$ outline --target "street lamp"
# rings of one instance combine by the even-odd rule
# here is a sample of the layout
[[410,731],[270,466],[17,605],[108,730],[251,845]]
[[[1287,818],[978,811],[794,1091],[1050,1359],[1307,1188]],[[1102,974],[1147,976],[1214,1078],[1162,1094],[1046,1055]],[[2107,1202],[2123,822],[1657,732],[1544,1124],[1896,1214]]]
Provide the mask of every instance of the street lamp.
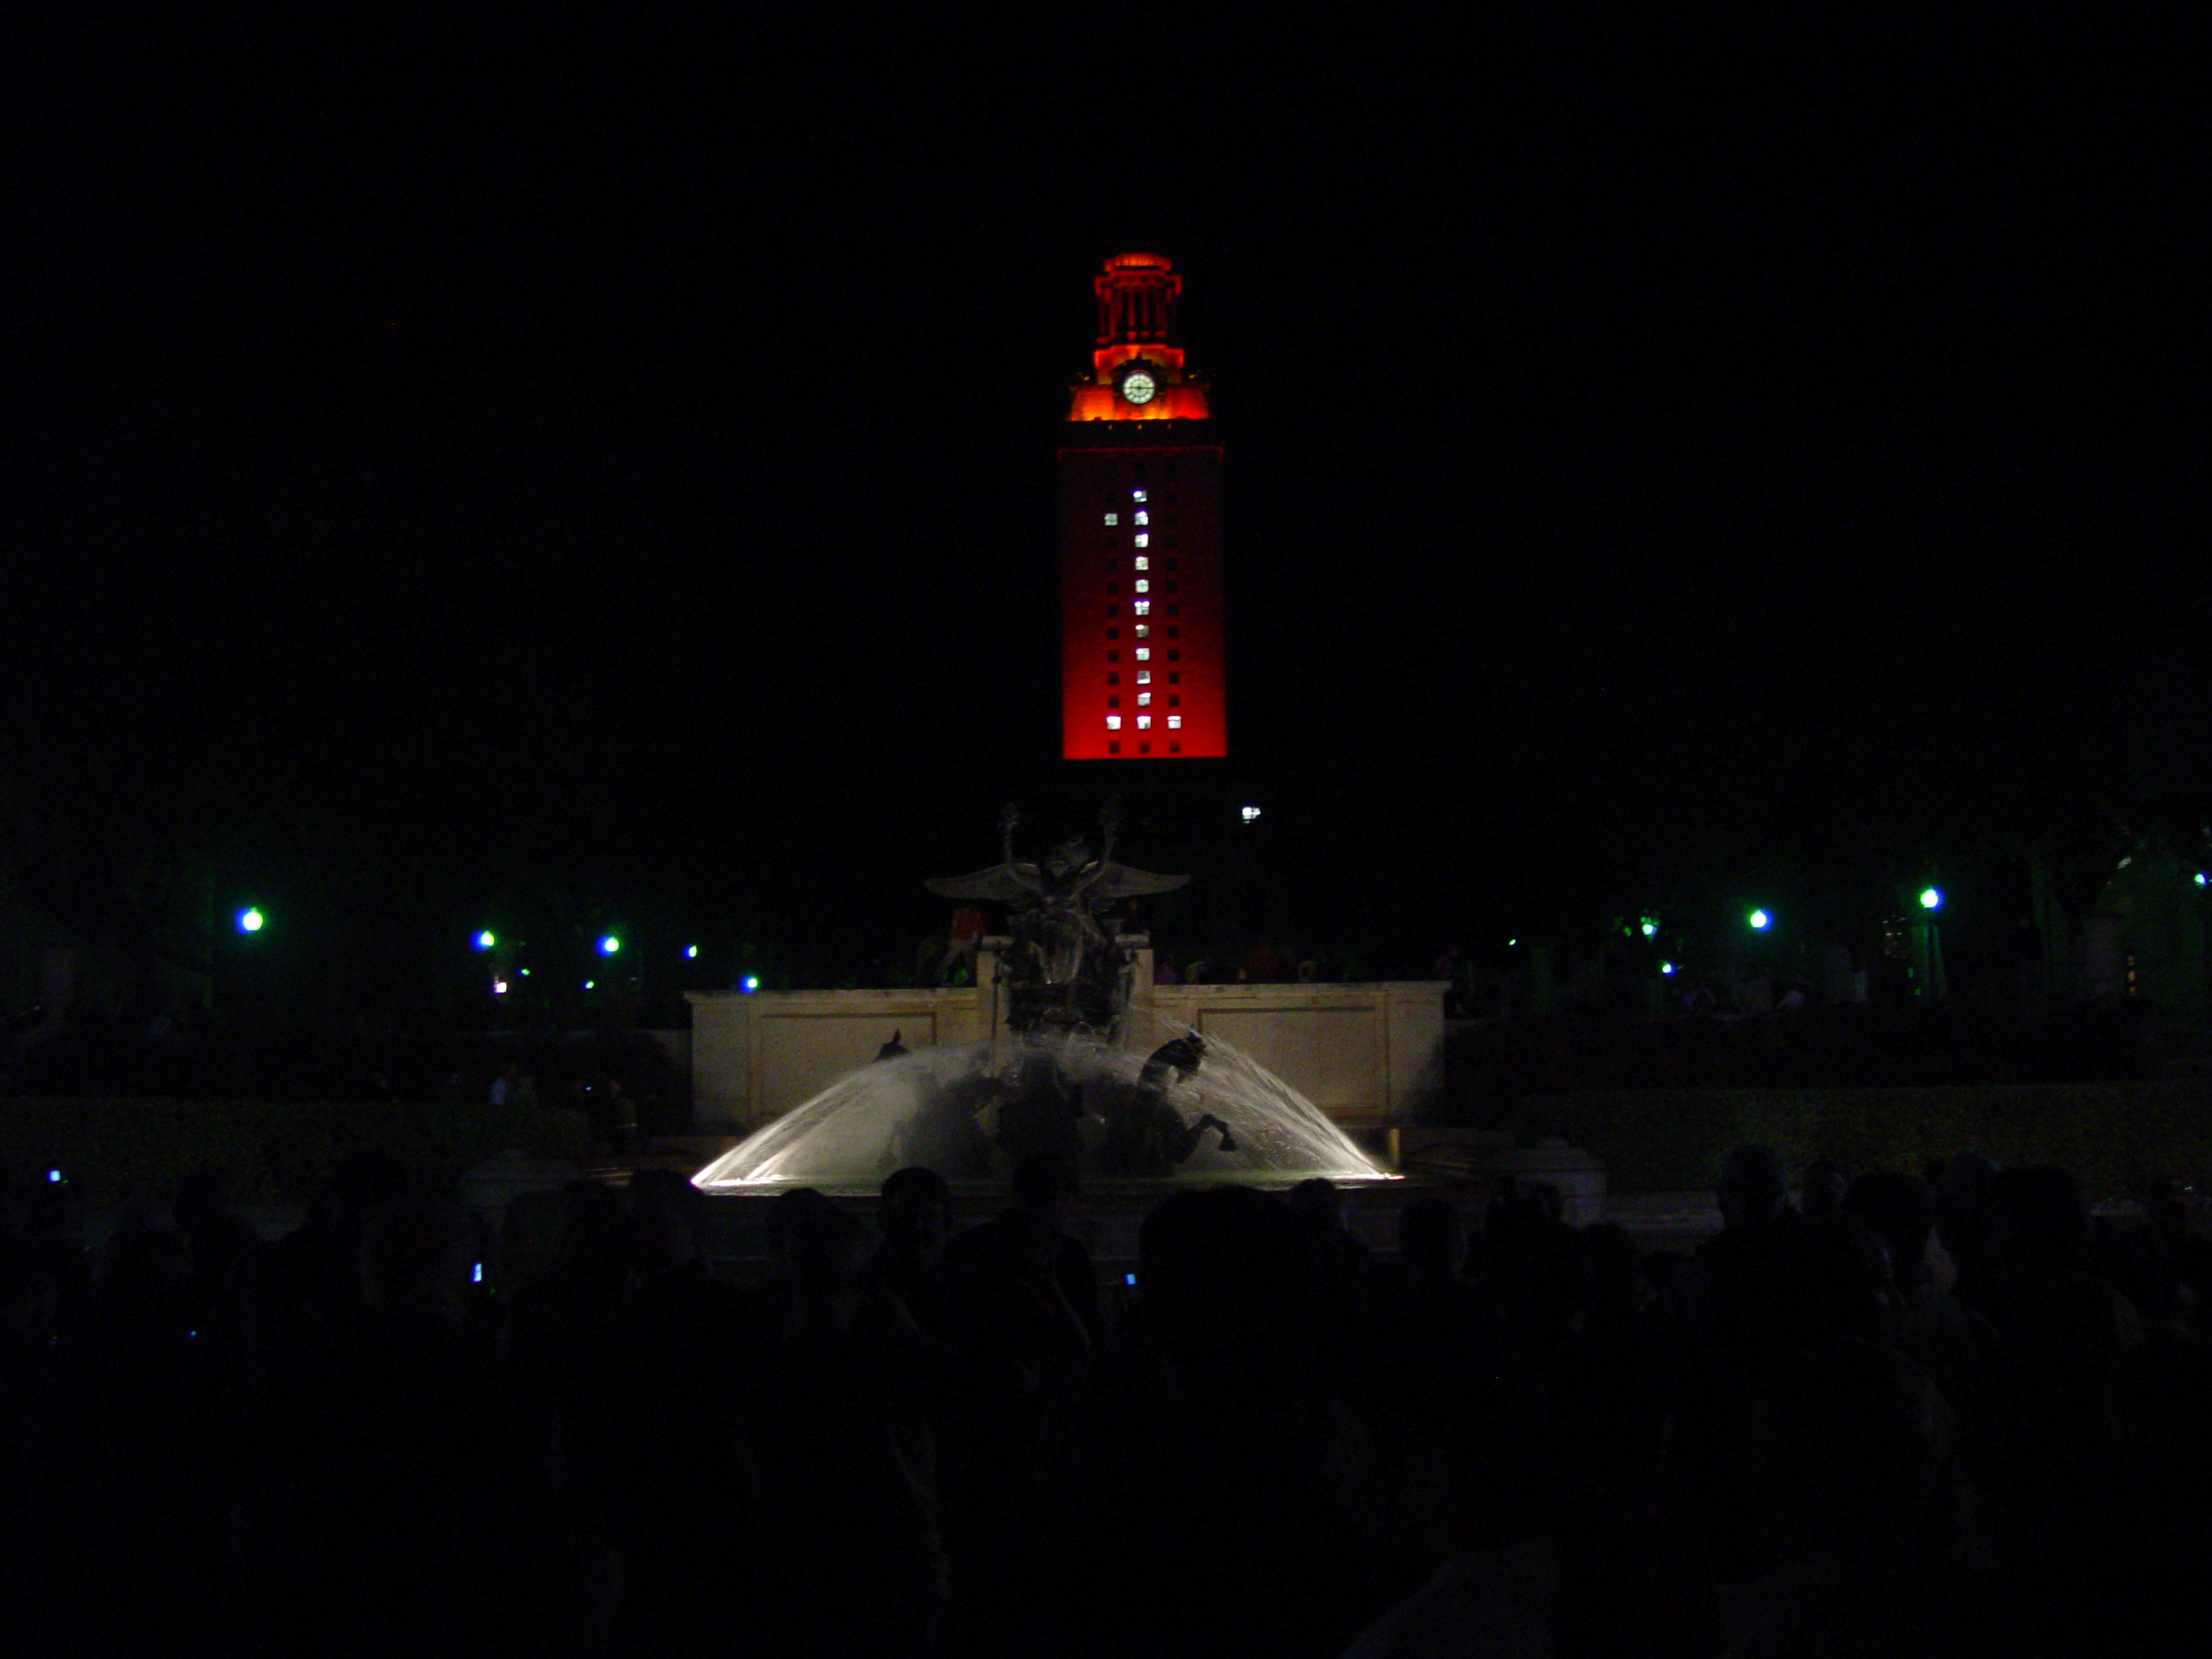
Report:
[[1920,998],[1932,1004],[1947,1001],[1947,985],[1940,931],[1940,911],[1945,897],[1939,888],[1930,884],[1919,892],[1916,900],[1923,912],[1923,921],[1911,930],[1915,973]]

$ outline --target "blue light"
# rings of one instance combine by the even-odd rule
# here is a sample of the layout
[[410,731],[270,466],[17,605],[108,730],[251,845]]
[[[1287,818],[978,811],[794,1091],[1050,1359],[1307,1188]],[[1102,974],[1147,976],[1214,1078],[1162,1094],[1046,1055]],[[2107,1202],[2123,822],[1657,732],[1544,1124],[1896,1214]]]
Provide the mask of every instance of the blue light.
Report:
[[1770,925],[1770,916],[1763,908],[1751,911],[1747,918],[1748,924],[1754,931],[1765,931]]
[[598,947],[601,954],[610,956],[616,954],[621,949],[621,941],[618,936],[610,933],[601,939]]
[[260,931],[265,925],[265,916],[256,907],[249,907],[238,913],[237,925],[240,931],[250,934]]
[[497,942],[495,935],[489,928],[480,931],[474,938],[474,947],[480,951],[488,950],[493,948]]
[[47,1179],[49,1184],[60,1184],[63,1179],[62,1172],[58,1168],[50,1168],[47,1173]]
[[1670,962],[1662,963],[1660,969],[1662,975],[1669,976],[1674,975],[1675,971],[1675,965]]
[[2201,871],[2195,874],[2194,880],[2196,885],[2201,887],[2208,885],[2208,874]]
[[757,976],[747,976],[741,981],[741,989],[746,993],[752,993],[759,990],[760,982]]
[[1942,902],[1942,895],[1937,888],[1931,887],[1923,890],[1919,896],[1919,903],[1923,909],[1932,911],[1939,908]]
[[692,944],[686,947],[684,954],[687,959],[696,959],[699,954],[699,947],[696,944]]

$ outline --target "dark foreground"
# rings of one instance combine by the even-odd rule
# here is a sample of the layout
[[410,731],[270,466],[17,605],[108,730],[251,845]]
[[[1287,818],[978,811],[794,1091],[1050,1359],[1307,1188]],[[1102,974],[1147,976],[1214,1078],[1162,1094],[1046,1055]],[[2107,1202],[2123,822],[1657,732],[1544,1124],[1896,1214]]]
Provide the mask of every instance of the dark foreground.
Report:
[[758,1283],[732,1284],[706,1270],[699,1195],[665,1172],[515,1202],[499,1238],[381,1159],[349,1162],[292,1236],[261,1244],[206,1181],[131,1208],[95,1258],[66,1188],[11,1186],[0,1241],[0,1592],[11,1651],[65,1653],[686,1655],[2057,1654],[2198,1650],[2212,1530],[2212,1363],[2201,1339],[2212,1260],[2178,1197],[2130,1233],[2091,1223],[2065,1173],[1958,1163],[1936,1188],[1899,1172],[1815,1180],[1790,1204],[1770,1159],[1733,1158],[1720,1188],[1729,1227],[1688,1257],[1644,1254],[1617,1227],[1567,1228],[1540,1192],[1407,1202],[1396,1260],[1380,1260],[1342,1227],[1328,1191],[1176,1192],[1144,1217],[1133,1287],[1086,1261],[1051,1168],[1029,1168],[1014,1207],[959,1232],[931,1177],[895,1178],[874,1224],[817,1193],[778,1201]]

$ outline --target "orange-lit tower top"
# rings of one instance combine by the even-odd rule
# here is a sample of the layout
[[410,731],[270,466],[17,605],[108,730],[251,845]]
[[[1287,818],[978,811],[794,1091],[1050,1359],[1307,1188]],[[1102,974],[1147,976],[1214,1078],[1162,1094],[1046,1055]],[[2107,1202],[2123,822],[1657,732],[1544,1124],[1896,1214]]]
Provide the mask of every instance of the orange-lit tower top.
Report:
[[1181,281],[1164,257],[1139,252],[1110,257],[1095,283],[1100,310],[1093,374],[1074,388],[1069,421],[1060,428],[1064,758],[1071,760],[1208,759],[1227,754],[1221,499],[1222,448],[1203,386],[1186,376],[1174,328]]
[[1070,418],[1077,421],[1204,420],[1209,414],[1203,383],[1185,375],[1185,353],[1177,342],[1176,309],[1183,280],[1166,257],[1147,253],[1129,253],[1109,257],[1094,283],[1100,309],[1093,378],[1074,387]]

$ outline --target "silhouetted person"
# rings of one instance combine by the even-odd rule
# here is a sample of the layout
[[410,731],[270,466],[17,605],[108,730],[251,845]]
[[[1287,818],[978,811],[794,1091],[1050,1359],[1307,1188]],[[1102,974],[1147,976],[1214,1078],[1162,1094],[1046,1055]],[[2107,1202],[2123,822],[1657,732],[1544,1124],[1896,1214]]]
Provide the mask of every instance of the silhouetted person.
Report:
[[1724,1230],[1700,1245],[1677,1287],[1688,1300],[1691,1319],[1700,1339],[1728,1363],[1740,1366],[1749,1363],[1768,1342],[1772,1311],[1773,1281],[1782,1253],[1800,1219],[1788,1205],[1788,1190],[1780,1160],[1771,1148],[1745,1145],[1728,1154],[1714,1192]]
[[1287,1195],[1287,1203],[1294,1230],[1307,1256],[1309,1270],[1325,1279],[1349,1282],[1373,1268],[1373,1252],[1345,1226],[1340,1193],[1335,1183],[1323,1177],[1312,1177],[1296,1183]]
[[1777,1262],[1774,1284],[1772,1351],[1782,1355],[1821,1342],[1847,1338],[1885,1346],[1897,1338],[1898,1309],[1886,1251],[1876,1230],[1858,1217],[1838,1212],[1793,1227]]
[[1675,1344],[1675,1425],[1668,1452],[1668,1478],[1700,1515],[1712,1540],[1717,1574],[1724,1584],[1763,1570],[1772,1563],[1769,1545],[1759,1525],[1742,1447],[1750,1433],[1757,1387],[1781,1335],[1776,1294],[1783,1256],[1801,1218],[1789,1206],[1783,1163],[1771,1147],[1745,1145],[1727,1154],[1715,1191],[1723,1232],[1705,1241],[1675,1279],[1662,1314]]
[[613,1190],[597,1180],[580,1179],[567,1183],[558,1195],[549,1258],[534,1288],[511,1298],[511,1351],[524,1378],[550,1393],[561,1414],[569,1484],[582,1503],[602,1509],[621,1480],[629,1379],[622,1338],[634,1301],[634,1217]]
[[2112,1651],[2152,1659],[2197,1654],[2212,1617],[2212,1580],[2203,1565],[2212,1549],[2212,1352],[2200,1344],[2168,1342],[2147,1345],[2127,1357],[2114,1379],[2113,1406],[2120,1441],[2120,1500],[2107,1517],[2111,1530],[2101,1564],[2105,1570],[2084,1622]]
[[766,1522],[766,1644],[772,1652],[808,1655],[925,1653],[950,1599],[948,1564],[938,1517],[934,1439],[899,1352],[862,1327],[866,1230],[842,1208],[819,1195],[789,1205],[779,1226],[776,1329],[749,1385]]
[[1447,1198],[1430,1196],[1402,1207],[1398,1218],[1399,1259],[1408,1279],[1418,1283],[1456,1279],[1464,1248],[1464,1236],[1457,1207]]
[[932,1169],[909,1166],[886,1178],[880,1191],[877,1220],[880,1241],[868,1267],[870,1281],[897,1299],[924,1329],[943,1335],[946,1314],[941,1257],[952,1232],[952,1194],[944,1179]]
[[512,1382],[495,1350],[467,1318],[477,1241],[467,1214],[448,1198],[413,1192],[383,1205],[362,1227],[357,1261],[365,1312],[325,1383],[307,1392],[270,1431],[270,1446],[242,1503],[237,1554],[264,1649],[294,1652],[303,1640],[337,1655],[591,1653],[607,1632],[619,1592],[614,1555],[563,1499],[558,1442],[550,1411]]
[[163,1605],[207,1616],[207,1593],[217,1578],[223,1489],[213,1365],[192,1325],[187,1248],[167,1202],[143,1194],[126,1205],[96,1262],[86,1321],[56,1351],[56,1401],[65,1414],[55,1423],[67,1508],[81,1530],[61,1567],[70,1581],[62,1599],[74,1604],[71,1646],[87,1651],[138,1651],[158,1640]]
[[1458,1349],[1458,1334],[1380,1316],[1363,1322],[1338,1355],[1328,1399],[1334,1454],[1345,1508],[1379,1555],[1408,1565],[1418,1585],[1345,1649],[1347,1659],[1384,1659],[1461,1653],[1548,1656],[1556,1651],[1554,1627],[1562,1573],[1560,1547],[1542,1524],[1528,1484],[1523,1450],[1539,1427],[1510,1390],[1497,1386],[1497,1372]]
[[194,1326],[226,1342],[235,1336],[237,1298],[243,1287],[238,1282],[248,1258],[260,1247],[260,1237],[250,1222],[229,1207],[227,1183],[216,1172],[200,1171],[188,1175],[179,1182],[172,1208],[184,1238],[188,1273],[187,1298]]
[[9,1544],[0,1554],[0,1605],[5,1605],[10,1641],[22,1651],[63,1652],[72,1637],[83,1637],[74,1621],[73,1565],[88,1548],[90,1540],[69,1522],[78,1484],[65,1433],[74,1427],[58,1394],[58,1288],[48,1264],[39,1251],[11,1230],[0,1228],[0,1535]]
[[1812,1346],[1783,1363],[1763,1402],[1765,1454],[1759,1483],[1770,1539],[1783,1564],[1777,1571],[1723,1594],[1732,1653],[1756,1659],[1809,1654],[1886,1656],[1956,1653],[1980,1630],[1980,1588],[1954,1552],[1948,1465],[1940,1400],[1925,1376],[1902,1355],[1876,1342],[1841,1338]]
[[2196,1231],[2197,1195],[2192,1185],[2174,1178],[2157,1182],[2146,1207],[2149,1225],[2134,1241],[2142,1249],[2154,1255],[2175,1301],[2187,1307],[2180,1321],[2188,1332],[2201,1337],[2212,1329],[2212,1243]]
[[611,1145],[617,1156],[628,1156],[637,1152],[641,1147],[638,1100],[627,1090],[620,1077],[610,1077],[606,1083],[606,1111],[609,1122]]
[[1961,1300],[1994,1318],[1999,1294],[1992,1239],[1999,1171],[1993,1162],[1978,1153],[1967,1152],[1957,1155],[1942,1170],[1936,1185],[1935,1232],[1956,1268],[1955,1291]]
[[1818,1220],[1837,1212],[1849,1185],[1849,1175],[1841,1166],[1827,1159],[1818,1159],[1807,1166],[1801,1181],[1799,1211],[1807,1220]]
[[619,1363],[617,1414],[624,1454],[613,1466],[610,1518],[625,1546],[626,1584],[619,1646],[659,1655],[706,1655],[727,1648],[727,1615],[733,1596],[750,1601],[765,1592],[753,1575],[760,1547],[761,1500],[753,1447],[760,1423],[734,1385],[760,1363],[761,1333],[746,1296],[709,1274],[703,1251],[706,1197],[682,1174],[647,1168],[633,1174],[629,1192],[635,1287],[614,1346]]
[[358,1263],[361,1235],[370,1215],[405,1192],[409,1179],[405,1167],[387,1154],[359,1151],[344,1159],[327,1185],[310,1200],[303,1223],[295,1231],[253,1255],[245,1265],[240,1316],[241,1356],[249,1385],[264,1396],[318,1382],[337,1347],[365,1316]]
[[1358,1554],[1325,1479],[1326,1446],[1319,1439],[1304,1255],[1283,1202],[1244,1187],[1174,1193],[1147,1214],[1139,1231],[1138,1293],[1131,1318],[1055,1390],[1043,1449],[1047,1535],[1053,1542],[1054,1590],[1027,1650],[1079,1654],[1335,1654],[1357,1627],[1365,1586]]
[[1088,1249],[1066,1230],[1066,1213],[1079,1185],[1072,1163],[1055,1154],[1026,1156],[1015,1166],[1010,1185],[1011,1205],[989,1221],[951,1238],[942,1256],[953,1332],[959,1344],[976,1356],[1010,1363],[1036,1379],[1049,1376],[1070,1363],[1103,1334],[1103,1319]]
[[2002,1440],[2013,1402],[2009,1366],[1996,1330],[1984,1316],[1936,1284],[1929,1261],[1935,1210],[1933,1193],[1921,1179],[1897,1171],[1872,1171],[1854,1179],[1846,1196],[1843,1210],[1872,1225],[1884,1243],[1896,1305],[1895,1342],[1932,1378],[1948,1404],[1964,1468],[1986,1488],[1994,1482]]

